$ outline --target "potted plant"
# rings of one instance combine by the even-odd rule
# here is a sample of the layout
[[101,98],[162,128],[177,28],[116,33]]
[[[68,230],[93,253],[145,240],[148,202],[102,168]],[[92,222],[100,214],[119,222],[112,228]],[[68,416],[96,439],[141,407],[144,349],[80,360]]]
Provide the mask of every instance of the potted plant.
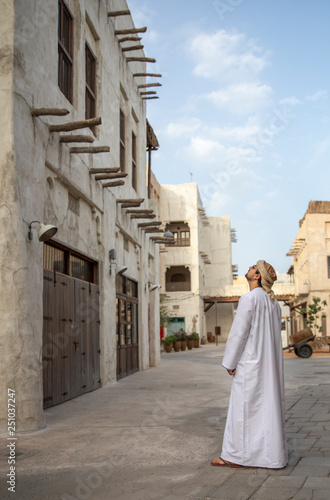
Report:
[[185,332],[184,331],[181,335],[181,351],[185,351],[187,347],[187,340],[188,342],[187,336]]
[[170,352],[172,351],[173,343],[177,340],[175,336],[171,335],[169,335],[165,337],[164,336],[163,341],[162,339],[165,349],[165,351],[169,353]]
[[174,351],[177,352],[179,352],[181,348],[181,333],[175,333],[174,336],[176,340],[174,341],[173,342]]
[[196,332],[195,331],[192,335],[192,336],[194,340],[194,347],[197,348],[199,347],[200,338],[198,333]]
[[194,341],[193,334],[191,334],[187,336],[187,344],[188,350],[191,350],[194,346]]

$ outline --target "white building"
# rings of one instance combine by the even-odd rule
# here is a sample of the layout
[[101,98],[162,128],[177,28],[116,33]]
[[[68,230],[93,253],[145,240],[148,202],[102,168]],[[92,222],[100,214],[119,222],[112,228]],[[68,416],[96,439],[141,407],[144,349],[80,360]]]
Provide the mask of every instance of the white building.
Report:
[[160,282],[162,286],[162,294],[166,300],[166,305],[172,314],[171,319],[167,326],[167,333],[177,332],[181,329],[189,333],[198,332],[201,337],[215,334],[215,327],[221,327],[221,340],[227,338],[233,317],[233,308],[231,304],[220,304],[213,310],[205,311],[205,297],[216,295],[227,285],[232,284],[231,247],[231,233],[229,217],[207,217],[201,201],[196,182],[179,185],[160,185],[160,215],[166,230],[170,230],[174,235],[175,244],[166,246],[160,253]]
[[[146,85],[144,51],[125,51],[138,42],[126,1],[48,0],[0,0],[1,18],[0,101],[2,113],[0,141],[0,183],[1,187],[0,228],[1,285],[0,290],[1,325],[0,332],[1,429],[7,429],[7,387],[16,391],[16,424],[20,433],[37,429],[44,425],[43,409],[111,383],[122,377],[159,364],[159,291],[149,294],[148,282],[158,282],[158,249],[142,225],[157,216],[157,202],[148,199],[145,174],[146,144],[146,98],[140,85]],[[47,244],[38,241],[39,222],[29,225],[33,220],[55,225],[59,230]]]

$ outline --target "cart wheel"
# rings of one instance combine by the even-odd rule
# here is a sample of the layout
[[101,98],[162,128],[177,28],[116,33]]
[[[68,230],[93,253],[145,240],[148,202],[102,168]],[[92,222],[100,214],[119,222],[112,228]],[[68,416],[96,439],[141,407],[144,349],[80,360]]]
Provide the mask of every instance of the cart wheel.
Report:
[[313,351],[313,348],[308,344],[304,344],[297,349],[297,355],[300,357],[304,358],[308,358],[312,355]]
[[298,351],[299,350],[295,347],[294,346],[294,351],[297,356],[299,356]]

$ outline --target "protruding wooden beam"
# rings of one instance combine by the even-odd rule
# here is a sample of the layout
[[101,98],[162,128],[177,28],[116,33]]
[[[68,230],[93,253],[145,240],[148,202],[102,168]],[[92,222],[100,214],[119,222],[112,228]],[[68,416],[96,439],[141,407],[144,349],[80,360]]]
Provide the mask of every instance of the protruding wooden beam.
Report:
[[142,209],[131,209],[126,210],[127,215],[128,214],[132,214],[147,213],[152,213],[155,211],[152,209],[146,209],[142,208]]
[[144,57],[129,57],[125,59],[127,60],[125,61],[130,62],[143,62],[156,63],[156,59],[152,58]]
[[144,100],[159,99],[159,97],[157,96],[153,96],[155,97],[143,97],[140,99]]
[[136,46],[126,47],[122,48],[122,51],[125,52],[139,50],[141,50],[145,47],[142,45],[134,45]]
[[70,113],[70,111],[64,108],[32,108],[30,113],[34,116],[64,116]]
[[60,137],[60,142],[65,143],[73,143],[71,142],[82,143],[84,142],[89,143],[93,143],[95,139],[91,136],[83,135],[63,135],[61,136]]
[[141,204],[144,200],[144,198],[138,198],[134,199],[118,199],[117,198],[116,203],[121,204],[133,203],[137,203]]
[[69,131],[86,128],[91,127],[102,124],[101,116],[89,119],[80,121],[64,123],[64,124],[53,125],[49,125],[49,128],[50,132],[56,132]]
[[156,218],[156,215],[154,214],[133,214],[129,217],[131,217],[131,219],[151,219]]
[[121,208],[139,207],[141,205],[138,203],[126,203],[128,204],[123,204]]
[[120,11],[116,11],[108,12],[108,17],[115,17],[122,16],[131,15],[131,14],[130,10],[122,10]]
[[160,226],[162,223],[162,221],[151,221],[149,222],[139,223],[138,226],[139,228],[148,229],[152,226]]
[[144,84],[138,85],[138,89],[154,87],[160,87],[163,85],[159,83],[147,83],[149,84]]
[[124,185],[126,183],[122,180],[118,180],[120,181],[109,182],[102,185],[103,188],[111,187],[115,187]]
[[142,96],[147,95],[154,95],[158,93],[155,91],[148,91],[146,92],[140,92],[141,97]]
[[96,181],[101,180],[107,180],[111,179],[124,178],[128,176],[128,173],[120,172],[116,173],[104,174],[99,174],[95,175],[95,179]]
[[115,33],[116,36],[121,35],[126,35],[140,33],[144,33],[147,31],[147,27],[142,27],[144,28],[133,28],[121,30],[116,30]]
[[156,228],[148,228],[146,229],[145,230],[146,235],[148,233],[164,233],[164,229]]
[[101,153],[110,152],[110,147],[108,146],[99,146],[95,147],[78,147],[70,148],[70,153],[87,153],[94,154]]
[[139,37],[129,36],[127,37],[123,37],[125,38],[118,39],[119,44],[120,43],[128,41],[132,41],[137,42],[143,39],[141,38],[143,37]]
[[120,168],[118,167],[114,168],[92,168],[89,170],[89,174],[91,175],[98,174],[102,174],[100,173],[106,174],[119,172]]
[[136,73],[132,75],[134,76],[132,77],[162,77],[162,75],[161,74],[147,73]]

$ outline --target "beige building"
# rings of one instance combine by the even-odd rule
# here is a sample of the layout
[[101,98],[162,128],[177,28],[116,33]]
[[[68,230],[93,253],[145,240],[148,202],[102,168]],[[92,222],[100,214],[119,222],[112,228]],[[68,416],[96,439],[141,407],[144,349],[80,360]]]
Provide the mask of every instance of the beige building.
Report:
[[[35,430],[44,426],[43,409],[112,383],[120,378],[159,364],[159,290],[150,292],[149,283],[159,282],[158,248],[148,232],[148,223],[158,217],[157,201],[148,199],[145,169],[147,149],[154,150],[153,133],[146,142],[146,95],[142,86],[146,84],[146,60],[142,50],[126,50],[136,44],[136,30],[125,0],[108,1],[66,0],[0,0],[1,18],[0,104],[3,116],[0,127],[0,169],[1,203],[0,207],[1,309],[0,347],[1,415],[2,433],[7,429],[7,388],[14,390],[16,397],[16,424],[19,432]],[[56,226],[58,232],[47,242],[38,241],[39,222]]]
[[327,336],[330,314],[330,201],[311,201],[304,216],[299,223],[299,230],[291,248],[287,255],[292,256],[292,265],[289,270],[290,275],[294,281],[295,293],[295,299],[292,305],[298,309],[293,309],[293,315],[292,319],[293,333],[303,328],[306,324],[306,318],[299,313],[299,309],[308,307],[312,302],[313,297],[318,297],[326,301],[328,305],[324,310],[325,317],[319,320],[319,326],[322,326],[323,331],[319,335]]
[[207,217],[203,207],[196,183],[177,185],[157,185],[154,180],[153,185],[154,193],[160,192],[160,214],[164,225],[164,229],[172,232],[174,236],[174,245],[168,245],[160,251],[160,283],[162,287],[162,295],[171,314],[171,318],[167,326],[167,333],[177,332],[181,329],[188,333],[198,332],[201,337],[214,336],[216,327],[221,327],[221,340],[227,339],[233,316],[233,304],[219,304],[214,309],[206,306],[205,297],[218,295],[225,286],[232,284],[231,245],[231,230],[229,217]]

